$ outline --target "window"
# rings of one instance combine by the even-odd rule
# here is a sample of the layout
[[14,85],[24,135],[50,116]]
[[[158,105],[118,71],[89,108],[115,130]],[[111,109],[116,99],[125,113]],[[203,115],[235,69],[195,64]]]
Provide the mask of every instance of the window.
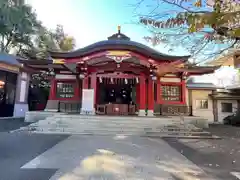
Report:
[[227,112],[231,113],[232,111],[232,103],[221,103],[221,106],[222,112]]
[[206,99],[204,100],[196,100],[196,105],[198,109],[208,109],[208,100]]
[[162,85],[161,88],[162,92],[162,96],[163,100],[170,101],[181,101],[181,86],[176,86],[166,85]]
[[57,98],[70,98],[74,97],[74,85],[73,83],[69,83],[57,82]]

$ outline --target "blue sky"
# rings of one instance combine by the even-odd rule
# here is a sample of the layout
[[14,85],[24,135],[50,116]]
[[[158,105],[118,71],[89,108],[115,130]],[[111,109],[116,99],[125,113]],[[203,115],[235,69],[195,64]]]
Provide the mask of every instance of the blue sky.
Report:
[[[30,4],[31,4],[36,11],[38,18],[42,21],[44,25],[51,29],[55,28],[57,24],[63,25],[66,33],[73,36],[76,40],[77,48],[83,47],[98,41],[105,40],[109,36],[117,32],[117,26],[121,24],[121,31],[133,40],[150,46],[143,38],[143,37],[151,34],[146,27],[137,24],[137,18],[132,5],[141,0],[25,0]],[[189,53],[182,47],[178,47],[169,53],[169,49],[165,47],[165,44],[160,44],[154,48],[161,52],[176,55],[185,55]],[[235,73],[231,68],[225,68],[225,70],[219,72],[211,77],[207,76],[198,79],[204,82],[208,81],[213,82],[217,82],[215,76],[225,78],[224,74],[229,74],[228,78]],[[137,13],[145,14],[153,9],[156,4],[156,0],[146,0],[148,5],[146,8],[146,4],[142,4],[138,9]],[[174,11],[173,7],[165,4],[161,4],[158,9],[158,12]],[[229,82],[229,79],[225,80]]]
[[[151,35],[147,28],[137,24],[137,19],[132,4],[136,4],[137,0],[40,0],[27,0],[27,2],[31,4],[36,11],[40,20],[49,28],[54,28],[58,24],[62,24],[66,32],[76,38],[77,46],[79,48],[93,43],[101,40],[105,40],[109,36],[117,32],[117,26],[121,25],[122,32],[131,38],[131,40],[146,44],[146,41],[142,39],[144,36]],[[182,55],[186,55],[188,53],[182,48],[180,47],[170,54]],[[138,10],[138,12],[144,13],[153,7],[146,7],[144,3]],[[164,44],[155,47],[162,52],[168,53],[168,47],[167,49]],[[147,0],[148,5],[154,6],[156,2]],[[173,8],[166,5],[162,5],[161,9],[168,9]]]

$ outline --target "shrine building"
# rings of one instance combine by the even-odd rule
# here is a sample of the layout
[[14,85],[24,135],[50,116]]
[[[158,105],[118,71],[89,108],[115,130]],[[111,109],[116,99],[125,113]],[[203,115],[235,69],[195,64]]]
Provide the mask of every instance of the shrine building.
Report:
[[[69,111],[82,112],[88,110],[95,114],[112,115],[128,115],[153,116],[156,114],[162,114],[164,107],[174,107],[181,108],[188,107],[189,96],[186,86],[186,80],[189,75],[200,75],[214,72],[217,67],[205,67],[197,66],[191,67],[186,64],[188,60],[189,56],[173,56],[161,53],[143,44],[132,41],[126,35],[122,34],[119,27],[117,33],[110,36],[107,40],[101,41],[71,52],[49,52],[51,60],[18,60],[26,67],[41,71],[42,70],[50,70],[55,73],[51,80],[51,84],[49,98],[45,110],[48,111],[56,111],[65,112]],[[166,67],[174,67],[176,68],[173,72],[170,68],[166,71]],[[162,72],[162,76],[157,75]]]

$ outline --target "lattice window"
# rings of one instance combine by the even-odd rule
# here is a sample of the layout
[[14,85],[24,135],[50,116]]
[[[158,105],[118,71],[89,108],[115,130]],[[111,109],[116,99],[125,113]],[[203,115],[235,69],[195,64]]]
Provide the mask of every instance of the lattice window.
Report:
[[208,109],[208,100],[206,99],[202,99],[204,100],[196,100],[196,105],[198,109]]
[[67,83],[61,82],[57,82],[57,92],[56,94],[57,98],[73,98],[74,96],[74,83]]
[[179,85],[180,86],[170,85],[162,85],[161,87],[162,95],[162,99],[168,101],[181,101],[181,86]]
[[232,103],[221,103],[221,108],[222,112],[229,112],[229,113],[233,112],[233,110]]

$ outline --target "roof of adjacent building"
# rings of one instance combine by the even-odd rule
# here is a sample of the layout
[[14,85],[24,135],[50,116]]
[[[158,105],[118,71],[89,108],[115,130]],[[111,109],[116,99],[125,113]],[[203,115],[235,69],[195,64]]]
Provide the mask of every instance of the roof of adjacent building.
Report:
[[214,84],[210,83],[195,83],[191,84],[187,84],[187,87],[190,89],[217,89],[217,88]]
[[240,51],[236,49],[232,48],[233,49],[229,49],[227,53],[228,54],[222,54],[217,57],[214,59],[206,63],[207,65],[222,66],[236,66],[235,58],[237,58],[234,56],[238,55],[238,56],[240,55]]
[[203,89],[212,90],[216,90],[217,88],[217,86],[212,83],[206,83],[194,82],[194,80],[192,77],[187,81],[186,85],[188,89]]
[[167,61],[181,60],[186,60],[191,56],[174,56],[161,53],[143,44],[133,41],[131,41],[129,37],[123,34],[122,34],[119,29],[118,33],[112,35],[112,36],[108,37],[108,40],[100,41],[80,49],[70,52],[57,52],[49,51],[51,57],[56,58],[66,58],[64,59],[79,57],[83,57],[97,52],[111,50],[122,50],[135,52],[143,55],[158,61],[164,60]]
[[9,54],[4,53],[0,53],[0,62],[1,62],[12,65],[20,66],[20,64],[17,59],[19,58],[19,57]]
[[240,100],[240,97],[239,93],[229,92],[216,92],[212,94],[209,95],[212,97],[212,98],[222,100]]

